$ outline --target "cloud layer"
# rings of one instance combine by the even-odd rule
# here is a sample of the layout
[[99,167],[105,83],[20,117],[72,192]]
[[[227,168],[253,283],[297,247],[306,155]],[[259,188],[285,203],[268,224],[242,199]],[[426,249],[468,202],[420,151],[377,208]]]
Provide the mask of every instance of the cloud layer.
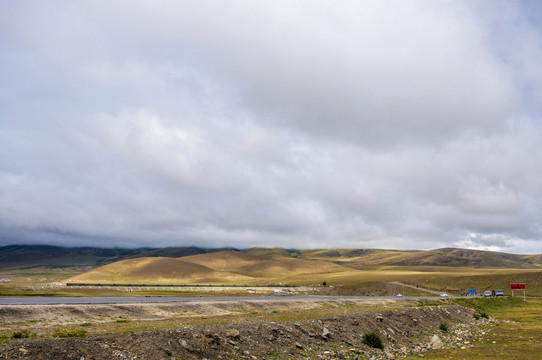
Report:
[[540,10],[535,2],[405,1],[325,2],[169,1],[44,2],[19,1],[0,6],[0,243],[45,243],[62,245],[129,246],[198,246],[363,247],[424,249],[451,246],[525,253],[542,252],[542,133],[539,114],[542,102],[542,47]]

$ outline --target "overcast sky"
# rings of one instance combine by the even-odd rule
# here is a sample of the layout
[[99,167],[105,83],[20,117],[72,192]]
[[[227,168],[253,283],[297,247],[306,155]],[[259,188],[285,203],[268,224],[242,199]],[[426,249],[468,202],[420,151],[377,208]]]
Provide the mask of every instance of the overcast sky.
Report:
[[195,246],[423,249],[457,247],[524,253],[542,253],[542,8],[534,1],[288,1],[169,1],[165,0],[85,1],[16,1],[0,1],[0,245],[23,244],[117,247]]

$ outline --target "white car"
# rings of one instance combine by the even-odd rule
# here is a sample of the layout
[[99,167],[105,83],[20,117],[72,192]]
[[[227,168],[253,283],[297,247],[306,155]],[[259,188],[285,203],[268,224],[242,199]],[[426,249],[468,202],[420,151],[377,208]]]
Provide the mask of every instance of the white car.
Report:
[[403,295],[399,293],[400,294],[395,295],[398,297],[403,297]]
[[448,296],[448,294],[444,292],[440,294],[440,298],[441,297],[447,298]]

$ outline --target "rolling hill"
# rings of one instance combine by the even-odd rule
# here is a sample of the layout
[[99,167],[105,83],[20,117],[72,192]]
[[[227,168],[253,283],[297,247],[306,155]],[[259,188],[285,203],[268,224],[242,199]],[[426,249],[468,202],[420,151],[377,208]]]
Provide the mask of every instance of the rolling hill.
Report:
[[[387,250],[377,249],[331,249],[309,250],[273,248],[252,248],[244,250],[237,250],[229,248],[209,249],[189,247],[149,248],[130,249],[79,247],[68,248],[44,245],[9,245],[0,248],[0,268],[43,265],[88,265],[99,266],[130,258],[153,257],[166,257],[175,258],[222,253],[219,257],[210,256],[208,261],[216,261],[224,255],[224,261],[232,263],[237,261],[249,267],[251,262],[267,260],[279,261],[306,260],[316,260],[361,269],[368,267],[389,265],[398,266],[445,266],[456,267],[536,269],[542,267],[542,254],[534,255],[520,255],[497,252],[451,248],[438,249],[423,251]],[[206,261],[207,256],[193,258],[193,262]],[[296,266],[283,264],[287,268],[296,269]],[[246,271],[241,268],[234,271]],[[305,267],[307,263],[299,268]]]
[[202,254],[210,252],[226,250],[227,249],[206,249],[194,247],[173,247],[156,249],[150,248],[127,249],[109,248],[79,247],[70,247],[72,248],[44,245],[9,245],[0,248],[0,269],[19,267],[39,266],[42,265],[49,266],[84,265],[99,266],[129,258],[146,257],[180,257],[189,255]]
[[356,269],[363,269],[378,266],[439,266],[485,268],[501,268],[530,269],[542,268],[542,255],[520,255],[497,252],[451,248],[422,251],[411,251],[368,249],[315,250],[303,250],[298,258],[327,260]]
[[184,257],[183,260],[202,265],[215,270],[226,271],[253,277],[278,277],[339,272],[346,271],[344,267],[330,262],[319,260],[312,260],[296,259],[280,253],[271,253],[266,256],[260,255],[255,255],[254,252],[232,251],[224,251],[215,253],[197,255]]
[[219,271],[214,270],[207,267],[183,260],[179,258],[147,257],[148,258],[127,259],[100,267],[71,278],[72,282],[93,283],[124,283],[177,284],[181,283],[185,284],[198,283],[233,283],[244,282],[252,280],[250,277]]
[[[25,269],[44,266],[90,265],[99,267],[78,275],[83,269],[71,272],[72,280],[77,282],[140,283],[236,283],[257,284],[285,282],[306,284],[327,282],[340,283],[349,283],[369,281],[386,281],[390,276],[394,279],[413,279],[431,273],[440,276],[484,275],[498,270],[508,272],[542,269],[542,255],[519,255],[495,252],[449,248],[421,251],[384,250],[378,249],[326,249],[314,250],[267,248],[253,248],[244,250],[224,249],[203,249],[195,247],[177,247],[157,249],[112,249],[90,248],[65,248],[49,246],[0,246],[0,270],[13,273],[13,269]],[[49,277],[36,270],[34,275],[29,275],[28,270],[23,270],[19,278],[34,277]]]
[[109,249],[103,248],[81,247],[68,248],[55,246],[41,245],[9,245],[0,248],[0,268],[21,267],[44,265],[50,266],[57,265],[88,265],[97,266],[114,262],[149,251],[149,249]]

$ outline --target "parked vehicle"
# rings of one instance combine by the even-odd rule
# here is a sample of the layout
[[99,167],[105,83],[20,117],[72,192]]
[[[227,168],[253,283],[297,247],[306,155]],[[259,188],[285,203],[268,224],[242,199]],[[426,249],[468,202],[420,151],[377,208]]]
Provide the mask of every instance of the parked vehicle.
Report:
[[500,289],[496,291],[496,297],[504,297],[504,291],[501,289]]
[[440,297],[448,297],[448,294],[444,292],[440,294]]
[[492,292],[488,290],[489,291],[486,291],[483,293],[484,297],[490,297],[492,296]]

